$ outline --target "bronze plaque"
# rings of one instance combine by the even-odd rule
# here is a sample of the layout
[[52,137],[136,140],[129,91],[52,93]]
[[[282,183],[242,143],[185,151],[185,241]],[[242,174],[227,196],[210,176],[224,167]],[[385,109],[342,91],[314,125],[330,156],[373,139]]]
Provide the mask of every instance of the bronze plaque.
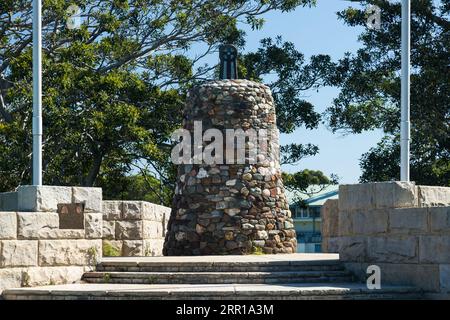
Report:
[[72,203],[70,204],[58,204],[59,224],[59,229],[84,229],[84,204],[80,203]]

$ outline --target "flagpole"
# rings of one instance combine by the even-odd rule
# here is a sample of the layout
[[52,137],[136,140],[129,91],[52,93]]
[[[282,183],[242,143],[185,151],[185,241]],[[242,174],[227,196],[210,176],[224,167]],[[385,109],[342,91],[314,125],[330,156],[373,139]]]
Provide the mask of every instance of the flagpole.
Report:
[[42,0],[33,0],[33,120],[32,124],[33,136],[33,161],[32,174],[33,172],[32,184],[38,186],[42,185],[42,136],[43,132],[42,125]]
[[410,181],[410,49],[411,23],[410,25],[411,13],[410,0],[402,0],[401,50],[401,69],[402,67],[401,76],[401,126],[400,131],[401,153],[401,170],[400,181]]

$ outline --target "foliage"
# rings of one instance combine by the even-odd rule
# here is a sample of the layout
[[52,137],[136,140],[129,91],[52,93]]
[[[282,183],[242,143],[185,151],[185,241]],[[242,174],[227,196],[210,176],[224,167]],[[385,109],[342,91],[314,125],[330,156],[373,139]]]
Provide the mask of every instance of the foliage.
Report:
[[[330,74],[334,67],[330,57],[325,55],[312,56],[308,62],[302,53],[297,50],[292,42],[283,42],[280,36],[275,39],[267,38],[262,40],[260,49],[256,52],[243,55],[240,60],[241,66],[240,75],[248,79],[258,81],[266,80],[268,85],[271,89],[275,101],[277,114],[277,124],[282,133],[291,133],[300,126],[311,130],[317,128],[321,119],[321,115],[315,111],[314,105],[305,99],[304,94],[310,90],[314,90],[329,84],[328,79]],[[317,154],[319,150],[317,146],[310,144],[289,144],[281,148],[282,157],[281,164],[297,164],[302,158]]]
[[[360,182],[391,180],[399,180],[399,148],[401,43],[400,39],[401,19],[401,7],[399,2],[379,1],[360,1],[381,7],[381,30],[366,29],[359,38],[364,46],[354,55],[347,54],[336,66],[336,72],[330,75],[330,82],[341,87],[341,92],[327,112],[330,126],[333,130],[355,133],[381,128],[387,135],[383,140],[362,157],[361,164],[363,171]],[[449,46],[450,24],[448,17],[450,10],[450,2],[446,0],[435,1],[429,0],[412,1],[411,102],[411,179],[421,184],[450,186],[450,95],[448,78],[450,57]],[[350,8],[339,13],[339,17],[349,26],[365,26],[367,18],[363,10]]]
[[260,247],[253,246],[252,249],[252,253],[250,254],[257,255],[264,255],[263,249]]
[[306,197],[311,197],[318,193],[322,191],[331,184],[338,184],[338,177],[333,174],[328,177],[322,172],[318,171],[305,169],[305,170],[300,171],[292,174],[284,172],[282,175],[285,188],[292,193],[291,200],[291,204],[296,203],[303,207],[307,207],[304,201]]
[[103,256],[108,257],[117,257],[121,256],[121,254],[120,250],[116,247],[115,247],[110,243],[107,241],[103,241],[102,248],[102,252]]
[[[261,14],[274,10],[289,11],[299,6],[314,5],[314,0],[264,0],[256,1],[145,0],[77,0],[72,2],[82,9],[80,29],[67,28],[69,2],[62,0],[44,0],[43,5],[43,38],[44,174],[44,185],[76,185],[104,187],[111,196],[118,196],[116,182],[129,181],[128,196],[142,185],[142,177],[123,178],[127,175],[155,171],[165,187],[172,185],[174,173],[169,160],[171,145],[168,139],[172,131],[181,125],[181,111],[186,91],[196,82],[204,80],[213,73],[215,66],[198,65],[204,56],[217,50],[218,45],[225,42],[244,46],[244,33],[237,28],[237,21],[246,21],[256,28],[262,27]],[[29,184],[31,179],[32,63],[31,1],[17,1],[8,0],[0,2],[0,176],[0,191],[12,190],[21,184]],[[155,181],[147,179],[150,190]],[[198,55],[191,55],[193,46]]]
[[164,185],[162,181],[151,175],[150,171],[142,174],[137,174],[117,177],[114,184],[109,184],[102,181],[103,177],[99,177],[100,183],[106,185],[103,189],[103,194],[105,198],[113,200],[138,200],[170,206],[172,199],[172,186]]
[[326,186],[332,184],[337,184],[338,178],[333,174],[329,179],[323,172],[319,171],[305,169],[305,170],[300,171],[292,174],[284,172],[282,175],[284,184],[287,189],[299,191],[303,193],[308,193],[308,187],[312,185],[319,186]]

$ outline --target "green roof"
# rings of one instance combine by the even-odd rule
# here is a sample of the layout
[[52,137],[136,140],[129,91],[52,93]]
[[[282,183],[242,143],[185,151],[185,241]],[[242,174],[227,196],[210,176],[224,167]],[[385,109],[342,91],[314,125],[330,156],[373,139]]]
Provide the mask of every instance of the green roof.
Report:
[[323,186],[317,185],[313,185],[308,188],[306,193],[295,190],[295,191],[286,190],[286,195],[289,205],[293,205],[300,199],[304,200],[305,203],[310,206],[321,206],[329,199],[338,199],[338,193],[339,185],[331,185]]

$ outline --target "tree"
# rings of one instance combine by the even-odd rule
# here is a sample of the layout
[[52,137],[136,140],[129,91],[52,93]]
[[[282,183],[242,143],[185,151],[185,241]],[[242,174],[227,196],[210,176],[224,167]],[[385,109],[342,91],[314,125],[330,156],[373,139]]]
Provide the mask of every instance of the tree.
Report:
[[[316,89],[329,84],[328,76],[335,66],[328,55],[313,55],[308,62],[302,53],[297,50],[292,42],[283,42],[281,36],[275,39],[267,38],[262,40],[260,48],[255,52],[243,55],[240,60],[240,73],[242,77],[252,80],[263,82],[270,75],[271,81],[267,81],[267,85],[271,88],[276,107],[277,117],[277,125],[282,133],[291,133],[296,129],[302,126],[310,130],[318,128],[322,115],[315,111],[315,106],[304,98],[304,94],[310,90]],[[310,144],[290,144],[281,147],[281,164],[296,164],[304,157],[316,155],[320,150],[317,146]]]
[[[332,184],[337,184],[338,177],[332,174],[331,177],[327,177],[323,172],[317,170],[310,170],[306,169],[292,174],[288,173],[283,173],[283,179],[284,185],[287,189],[292,190],[296,190],[311,196],[313,194],[308,194],[309,192],[308,188],[312,185],[319,186],[326,186]],[[317,189],[311,192],[315,193],[322,191]]]
[[[359,38],[363,46],[355,55],[347,54],[336,66],[336,71],[330,74],[330,82],[341,87],[341,92],[327,112],[329,124],[334,131],[343,131],[353,133],[359,133],[380,127],[387,135],[383,140],[362,157],[361,164],[363,171],[360,182],[391,180],[399,180],[399,172],[400,152],[399,148],[401,43],[400,39],[401,21],[401,4],[388,1],[373,0],[360,2],[368,4],[375,4],[381,8],[381,30],[366,29]],[[411,179],[421,184],[450,186],[450,94],[448,77],[450,56],[449,47],[450,23],[448,19],[450,4],[448,0],[435,1],[429,0],[412,1],[412,47],[411,62],[412,66],[411,87]],[[349,26],[365,26],[367,17],[363,10],[348,8],[337,15]]]
[[[119,176],[115,183],[116,184],[106,183],[103,189],[103,196],[108,199],[113,200],[132,200],[147,201],[153,203],[164,205],[169,205],[172,200],[172,190],[170,185],[163,185],[162,181],[153,176],[150,172],[143,172],[145,173],[123,176]],[[102,177],[100,177],[100,182],[101,181]]]
[[[61,0],[46,0],[43,7],[44,135],[44,184],[98,186],[110,191],[118,179],[137,171],[151,169],[165,185],[173,181],[173,168],[169,161],[171,145],[168,139],[172,131],[181,125],[181,110],[186,90],[195,83],[206,79],[214,70],[214,66],[204,65],[194,69],[204,56],[217,50],[218,45],[225,42],[244,46],[244,33],[236,27],[239,20],[258,28],[262,25],[259,15],[272,10],[290,11],[299,6],[313,5],[315,0],[263,0],[259,1],[185,0],[82,0],[72,1],[82,9],[80,29],[71,29],[66,26],[68,2]],[[31,88],[31,42],[31,0],[5,0],[0,3],[0,135],[0,190],[5,191],[30,182],[32,105]],[[193,46],[204,49],[192,58],[187,54]]]
[[304,196],[311,197],[316,194],[322,191],[331,184],[338,184],[338,177],[333,174],[329,177],[325,176],[323,172],[319,171],[305,169],[305,170],[300,171],[292,174],[288,173],[283,173],[282,175],[285,188],[293,193],[294,197],[293,201],[298,203],[302,206],[304,206]]

